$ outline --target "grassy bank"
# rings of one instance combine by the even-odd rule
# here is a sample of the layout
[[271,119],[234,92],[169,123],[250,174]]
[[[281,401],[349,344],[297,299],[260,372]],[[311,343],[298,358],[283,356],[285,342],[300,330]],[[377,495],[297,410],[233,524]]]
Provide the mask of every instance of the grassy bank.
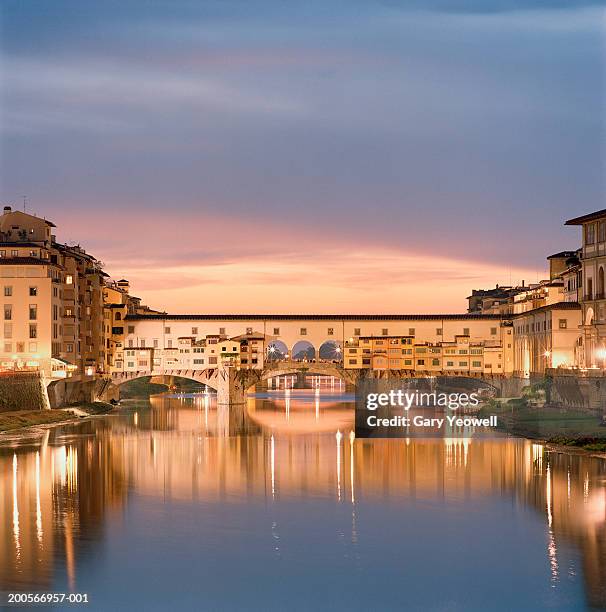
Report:
[[39,425],[58,423],[74,419],[74,414],[66,410],[36,410],[34,411],[13,411],[0,413],[0,432],[10,431],[17,429]]
[[606,452],[606,427],[601,426],[601,420],[599,416],[580,411],[546,406],[540,407],[530,406],[526,399],[514,399],[506,402],[492,401],[479,412],[481,416],[498,415],[499,430],[515,435],[532,439],[543,440],[549,443],[591,451]]

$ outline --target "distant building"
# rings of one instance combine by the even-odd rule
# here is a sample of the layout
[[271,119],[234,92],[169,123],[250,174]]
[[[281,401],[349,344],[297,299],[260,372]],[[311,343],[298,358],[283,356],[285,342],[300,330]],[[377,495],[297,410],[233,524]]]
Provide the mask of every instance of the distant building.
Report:
[[141,304],[141,298],[129,295],[130,284],[125,278],[117,281],[107,280],[103,288],[103,293],[105,360],[104,373],[118,373],[124,371],[124,347],[127,330],[125,326],[125,318],[129,314],[152,313],[156,312]]
[[564,284],[561,278],[556,278],[552,280],[545,280],[529,286],[515,295],[512,300],[513,304],[513,314],[516,315],[533,310],[564,301]]
[[497,285],[492,289],[474,289],[468,298],[468,313],[510,315],[513,311],[513,297],[525,289],[524,284],[520,287],[502,286]]
[[565,302],[574,302],[581,303],[583,298],[582,293],[582,265],[581,261],[582,255],[582,248],[576,251],[566,253],[572,253],[564,262],[564,268],[557,276],[563,281],[563,297]]
[[578,257],[579,251],[562,251],[547,257],[549,264],[550,280],[560,279],[562,274],[569,266],[569,261]]

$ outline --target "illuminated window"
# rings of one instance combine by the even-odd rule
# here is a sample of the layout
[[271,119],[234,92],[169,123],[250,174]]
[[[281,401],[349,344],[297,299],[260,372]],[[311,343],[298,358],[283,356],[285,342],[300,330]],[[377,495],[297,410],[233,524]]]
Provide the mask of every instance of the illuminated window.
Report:
[[65,280],[66,284],[70,285],[73,284],[73,276],[71,275],[67,275]]

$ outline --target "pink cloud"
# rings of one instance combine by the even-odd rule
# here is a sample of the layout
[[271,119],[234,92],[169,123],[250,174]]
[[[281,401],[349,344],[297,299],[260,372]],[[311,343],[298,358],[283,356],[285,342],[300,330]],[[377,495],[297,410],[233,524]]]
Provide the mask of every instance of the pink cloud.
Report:
[[145,214],[128,212],[100,217],[94,212],[88,220],[85,214],[56,220],[61,238],[79,236],[83,245],[106,264],[106,270],[116,278],[124,276],[130,279],[133,290],[152,307],[173,312],[296,312],[461,312],[466,308],[465,298],[473,288],[492,286],[521,280],[534,281],[537,273],[527,269],[508,270],[499,265],[385,247],[378,242],[369,242],[361,235],[356,241],[350,236],[335,236],[333,228],[318,227],[313,233],[264,219],[254,221],[180,212],[174,215],[168,210]]

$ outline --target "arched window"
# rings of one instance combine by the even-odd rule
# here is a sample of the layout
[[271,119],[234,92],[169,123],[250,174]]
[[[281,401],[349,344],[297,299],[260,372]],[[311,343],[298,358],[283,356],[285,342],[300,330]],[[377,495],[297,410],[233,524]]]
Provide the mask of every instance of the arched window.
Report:
[[115,315],[115,319],[117,320],[121,320],[121,314],[120,312],[116,312]]

